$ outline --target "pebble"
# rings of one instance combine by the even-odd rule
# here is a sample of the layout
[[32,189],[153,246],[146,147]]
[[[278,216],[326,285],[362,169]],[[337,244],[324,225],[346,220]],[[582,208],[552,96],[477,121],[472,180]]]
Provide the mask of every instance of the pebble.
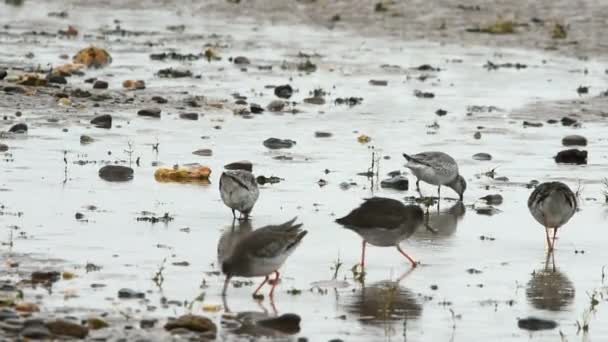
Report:
[[311,98],[306,98],[302,101],[309,104],[321,105],[324,105],[326,102],[326,100],[322,97],[309,97]]
[[180,113],[179,116],[181,119],[190,120],[198,120],[199,118],[199,114],[197,113]]
[[246,57],[242,56],[238,56],[233,59],[233,63],[239,65],[246,65],[250,64],[250,60]]
[[9,132],[16,133],[26,133],[28,130],[28,126],[24,123],[20,123],[13,125],[9,130]]
[[61,84],[67,84],[67,80],[64,76],[56,75],[48,75],[47,77],[47,81],[48,83]]
[[573,119],[569,117],[565,117],[561,119],[561,122],[563,126],[571,126],[577,123],[577,120]]
[[255,114],[259,114],[264,112],[264,110],[259,104],[251,103],[250,105],[250,109],[251,113]]
[[583,164],[587,164],[588,151],[584,150],[573,149],[564,150],[559,152],[554,158],[557,163],[574,164],[581,165]]
[[382,180],[380,184],[382,188],[389,188],[403,191],[407,191],[409,187],[409,182],[407,178],[407,177],[399,175],[398,175],[391,178],[384,180]]
[[8,145],[0,143],[0,152],[4,152],[8,151],[9,148]]
[[82,339],[86,337],[89,332],[88,328],[79,324],[68,321],[66,320],[59,319],[52,321],[50,321],[45,324],[49,331],[55,335],[60,335],[72,337]]
[[105,115],[101,115],[97,116],[90,121],[90,123],[96,127],[100,128],[109,129],[112,127],[112,116],[108,114],[103,114]]
[[87,323],[88,327],[92,330],[98,330],[109,327],[109,324],[104,320],[100,318],[95,317],[87,319]]
[[0,309],[0,321],[3,321],[9,319],[16,319],[19,317],[16,312],[10,309],[5,308],[1,308],[3,309]]
[[154,96],[150,99],[153,101],[159,104],[164,104],[168,102],[169,101],[165,98],[160,96]]
[[487,195],[483,197],[480,198],[480,200],[482,200],[486,202],[487,204],[492,205],[498,205],[502,204],[503,200],[503,199],[502,195],[498,194],[490,194],[492,195]]
[[557,327],[557,322],[551,320],[547,320],[534,317],[529,317],[527,318],[518,320],[518,327],[521,329],[534,331],[543,330],[549,330],[553,329]]
[[375,86],[386,86],[388,85],[388,81],[384,80],[373,80],[373,79],[369,81],[369,84]]
[[20,331],[21,336],[32,339],[47,339],[51,337],[51,333],[49,329],[40,321],[36,323],[26,323],[24,328]]
[[158,322],[157,319],[142,319],[140,322],[140,328],[143,329],[149,329],[154,328],[157,322]]
[[259,320],[257,323],[258,325],[272,329],[287,334],[294,334],[300,331],[300,326],[301,318],[296,314],[288,313],[276,317],[265,319]]
[[476,213],[480,215],[491,216],[492,216],[501,212],[501,210],[497,209],[492,206],[488,206],[486,207],[481,207],[475,208]]
[[487,161],[492,160],[492,156],[490,154],[486,153],[478,153],[476,154],[475,154],[471,157],[475,160],[482,161]]
[[290,148],[297,143],[296,142],[292,140],[288,139],[268,138],[263,143],[264,146],[270,149],[273,149]]
[[0,80],[3,80],[7,75],[7,71],[5,70],[0,70]]
[[118,291],[118,298],[126,299],[141,298],[145,298],[145,293],[126,288],[123,288]]
[[126,181],[133,179],[134,173],[133,169],[129,167],[117,165],[105,165],[98,171],[99,177],[107,181],[115,182]]
[[60,277],[60,273],[57,271],[36,271],[31,274],[31,279],[32,283],[49,283],[56,282]]
[[443,116],[447,115],[448,112],[447,111],[442,109],[437,109],[439,110],[436,110],[435,114],[438,116]]
[[142,109],[137,112],[137,115],[142,116],[149,117],[160,118],[161,116],[161,109],[157,108],[145,108],[147,109]]
[[252,164],[250,161],[246,160],[241,160],[243,161],[239,161],[227,164],[223,167],[227,170],[245,170],[251,172],[252,172]]
[[293,92],[292,86],[288,85],[282,85],[274,88],[274,93],[277,97],[281,98],[288,99],[292,96]]
[[177,78],[192,77],[192,72],[188,70],[177,69],[171,68],[167,68],[165,69],[160,69],[157,73],[158,76],[162,78]]
[[333,134],[330,132],[320,131],[316,131],[315,133],[315,137],[320,138],[327,138],[332,137]]
[[481,139],[482,135],[481,132],[477,131],[479,132],[474,133],[474,139],[478,139],[477,140]]
[[209,318],[197,315],[190,314],[186,314],[168,322],[164,326],[165,330],[170,331],[180,328],[186,329],[190,331],[201,332],[211,332],[215,333],[217,329],[216,325]]
[[200,149],[193,151],[192,154],[200,156],[204,156],[209,157],[207,156],[212,156],[212,150],[210,149]]
[[283,110],[285,108],[286,104],[284,101],[278,100],[274,100],[268,104],[267,109],[268,110],[272,112],[279,112]]
[[80,138],[80,143],[83,144],[88,144],[93,142],[94,140],[93,138],[87,135],[81,135]]
[[542,127],[543,125],[542,123],[538,122],[534,122],[524,121],[523,123],[523,127]]
[[580,135],[568,135],[562,139],[562,145],[565,146],[586,146],[587,144],[587,139],[584,137]]
[[96,80],[93,85],[93,89],[107,89],[109,86],[108,82],[100,80]]

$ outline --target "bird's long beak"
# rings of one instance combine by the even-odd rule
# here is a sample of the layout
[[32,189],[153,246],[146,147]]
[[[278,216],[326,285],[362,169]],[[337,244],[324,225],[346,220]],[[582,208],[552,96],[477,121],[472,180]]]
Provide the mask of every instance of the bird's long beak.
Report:
[[230,275],[227,275],[224,284],[222,294],[222,296],[226,296],[227,290],[231,277]]

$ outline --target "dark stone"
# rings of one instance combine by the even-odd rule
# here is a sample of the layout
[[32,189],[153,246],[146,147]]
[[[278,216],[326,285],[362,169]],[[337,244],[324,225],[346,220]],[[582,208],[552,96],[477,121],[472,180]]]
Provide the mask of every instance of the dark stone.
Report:
[[252,164],[250,161],[244,160],[243,161],[239,161],[227,164],[223,167],[227,170],[245,170],[251,172],[252,172]]
[[24,87],[16,86],[5,86],[3,89],[4,92],[9,93],[13,93],[22,94],[26,92],[26,90]]
[[279,100],[275,100],[268,104],[267,109],[272,112],[279,112],[283,110],[285,108],[286,104],[284,101]]
[[235,101],[235,104],[240,105],[247,105],[247,101],[242,99],[238,99],[240,100]]
[[5,308],[1,308],[3,309],[0,309],[0,321],[4,321],[8,319],[18,319],[19,317],[16,312],[10,309]]
[[548,320],[532,317],[527,318],[518,320],[518,327],[521,329],[534,331],[543,330],[549,330],[553,329],[557,327],[557,322],[552,320]]
[[323,97],[319,97],[315,96],[314,97],[306,98],[302,101],[309,104],[319,105],[323,105],[327,102],[326,101]]
[[67,84],[67,81],[65,77],[60,75],[48,75],[46,78],[48,83],[61,84]]
[[282,85],[274,88],[274,93],[277,97],[281,98],[288,99],[292,96],[293,92],[292,86],[288,85]]
[[99,177],[107,181],[115,182],[128,181],[133,179],[134,173],[133,169],[129,167],[117,165],[106,165],[99,169]]
[[165,68],[167,69],[162,69],[157,72],[157,76],[164,78],[178,78],[191,77],[193,76],[191,71],[187,70],[183,70],[170,68]]
[[370,85],[377,86],[386,86],[388,85],[388,81],[384,80],[370,80],[369,83]]
[[87,135],[81,135],[80,138],[80,143],[83,144],[88,144],[93,142],[94,140],[93,138]]
[[186,314],[174,320],[167,322],[164,327],[167,331],[171,331],[175,329],[182,328],[191,331],[204,333],[209,332],[215,333],[217,329],[216,325],[208,318],[201,316],[189,314]]
[[75,215],[75,219],[78,220],[82,220],[84,218],[84,214],[83,214],[79,212],[78,211]]
[[568,135],[562,139],[562,145],[565,146],[586,146],[587,144],[587,139],[584,137],[580,135]]
[[145,108],[147,109],[143,109],[139,110],[137,114],[140,116],[150,117],[159,118],[161,117],[161,109],[157,108]]
[[256,182],[260,185],[270,184],[274,184],[278,183],[284,179],[274,176],[267,177],[262,175],[261,175],[257,177],[256,178]]
[[52,283],[58,281],[60,277],[60,273],[57,271],[36,271],[31,274],[31,279],[32,283]]
[[492,205],[498,205],[502,204],[503,200],[503,199],[502,195],[498,194],[490,194],[492,195],[487,195],[483,197],[480,198],[480,200],[482,200],[486,202],[487,204]]
[[315,133],[315,137],[320,138],[327,138],[332,137],[333,134],[331,132],[317,131]]
[[7,71],[5,70],[0,70],[0,80],[3,80],[7,75]]
[[577,120],[567,117],[565,117],[561,119],[561,122],[563,126],[569,126],[573,125],[577,123]]
[[251,103],[250,105],[250,109],[251,113],[255,114],[259,114],[264,112],[264,110],[259,104]]
[[4,152],[8,151],[9,148],[8,145],[0,143],[0,152]]
[[381,187],[384,188],[389,188],[404,191],[408,190],[409,186],[409,183],[408,178],[400,175],[381,181]]
[[88,91],[86,91],[78,88],[73,90],[70,93],[72,97],[81,98],[86,98],[91,97],[92,94]]
[[168,100],[163,97],[159,96],[154,96],[150,99],[153,101],[159,104],[164,104],[168,102]]
[[439,109],[434,113],[439,116],[443,116],[447,115],[448,112],[447,111],[442,109]]
[[59,335],[72,337],[76,338],[81,339],[85,338],[89,332],[88,328],[79,324],[64,320],[59,319],[52,321],[46,323],[46,327],[50,330],[49,331],[55,335]]
[[149,329],[154,328],[156,324],[159,321],[156,319],[142,319],[140,322],[140,328],[143,329]]
[[523,127],[542,127],[543,125],[542,123],[538,122],[534,122],[524,121],[523,123]]
[[9,130],[9,132],[16,133],[26,133],[28,130],[28,126],[24,123],[20,123],[13,125]]
[[21,331],[20,335],[26,338],[33,339],[48,339],[51,337],[51,333],[49,329],[41,322],[36,324],[27,324]]
[[197,113],[180,113],[179,116],[181,119],[190,120],[198,120],[199,118],[199,114]]
[[547,123],[550,124],[555,124],[559,122],[559,121],[554,119],[551,119],[547,120]]
[[239,65],[246,65],[250,64],[250,60],[246,57],[242,56],[238,56],[233,59],[233,63]]
[[480,133],[479,131],[474,134],[474,139],[478,139],[477,140],[481,139],[482,136],[481,131]]
[[556,164],[557,163],[575,164],[579,165],[583,164],[587,164],[588,151],[584,150],[573,149],[564,150],[559,152],[555,157]]
[[264,146],[270,149],[272,149],[291,148],[296,142],[292,140],[288,139],[268,138],[263,143]]
[[107,89],[109,86],[108,82],[100,80],[96,80],[93,85],[93,89]]
[[266,319],[259,320],[257,323],[258,325],[278,331],[287,334],[295,334],[300,331],[300,327],[301,317],[295,314],[288,313],[280,316]]
[[112,126],[112,116],[108,114],[103,114],[105,115],[101,115],[97,116],[90,121],[91,124],[99,128],[110,129]]
[[478,153],[474,155],[471,157],[475,160],[483,161],[487,161],[492,160],[492,156],[490,154],[486,153]]
[[199,149],[197,150],[192,152],[192,154],[200,156],[204,156],[209,157],[207,156],[212,156],[212,150],[210,149]]
[[118,291],[118,298],[125,299],[131,299],[138,298],[140,299],[145,298],[145,293],[126,288],[123,288]]

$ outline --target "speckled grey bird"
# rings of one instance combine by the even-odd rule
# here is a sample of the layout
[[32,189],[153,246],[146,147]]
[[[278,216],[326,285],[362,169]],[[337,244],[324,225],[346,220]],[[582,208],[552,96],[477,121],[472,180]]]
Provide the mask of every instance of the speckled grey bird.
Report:
[[424,215],[423,211],[419,206],[413,205],[405,205],[399,201],[393,199],[380,197],[374,197],[365,200],[359,207],[353,210],[347,215],[335,221],[346,228],[354,231],[361,236],[363,240],[362,245],[361,268],[365,268],[365,249],[367,243],[375,246],[386,247],[396,247],[398,251],[410,261],[413,267],[417,267],[417,262],[400,248],[399,243],[410,237],[423,222]]
[[[528,200],[528,207],[533,217],[541,224],[545,227],[546,239],[550,253],[554,249],[557,230],[571,219],[577,209],[577,200],[576,196],[568,186],[560,182],[546,182],[537,186],[531,194]],[[553,236],[550,240],[549,233],[549,229],[553,229]]]
[[225,205],[229,207],[232,211],[233,217],[236,217],[235,210],[239,212],[244,219],[248,219],[249,215],[255,204],[259,196],[259,190],[258,185],[253,174],[246,170],[228,170],[223,172],[220,178],[219,186],[221,197]]
[[435,151],[431,151],[410,155],[403,153],[403,155],[407,161],[406,167],[410,169],[417,179],[416,184],[418,190],[420,180],[430,184],[438,186],[438,195],[440,198],[440,190],[442,185],[452,188],[458,195],[461,202],[467,185],[465,180],[459,173],[458,165],[454,159],[446,153]]
[[222,262],[222,271],[226,276],[222,295],[226,295],[230,279],[235,276],[240,277],[259,277],[264,275],[265,279],[253,293],[254,299],[261,288],[269,279],[269,275],[274,272],[275,276],[269,296],[272,297],[280,276],[278,270],[301,242],[307,231],[301,229],[302,224],[294,224],[296,218],[293,219],[280,225],[270,225],[253,231],[236,244],[231,255]]

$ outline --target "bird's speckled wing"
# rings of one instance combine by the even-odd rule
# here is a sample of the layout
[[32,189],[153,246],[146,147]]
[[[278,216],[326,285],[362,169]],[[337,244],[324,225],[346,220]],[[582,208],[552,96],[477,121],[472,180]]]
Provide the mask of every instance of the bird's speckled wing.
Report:
[[280,225],[265,226],[265,227],[255,230],[244,239],[239,247],[247,251],[251,256],[259,258],[273,258],[284,253],[288,250],[295,247],[308,232],[301,230],[302,224],[293,224],[296,218]]
[[429,166],[438,172],[447,174],[451,174],[458,175],[458,167],[456,161],[452,157],[445,153],[436,151],[429,152],[425,152],[416,154],[411,157],[414,162],[418,162],[424,165]]

